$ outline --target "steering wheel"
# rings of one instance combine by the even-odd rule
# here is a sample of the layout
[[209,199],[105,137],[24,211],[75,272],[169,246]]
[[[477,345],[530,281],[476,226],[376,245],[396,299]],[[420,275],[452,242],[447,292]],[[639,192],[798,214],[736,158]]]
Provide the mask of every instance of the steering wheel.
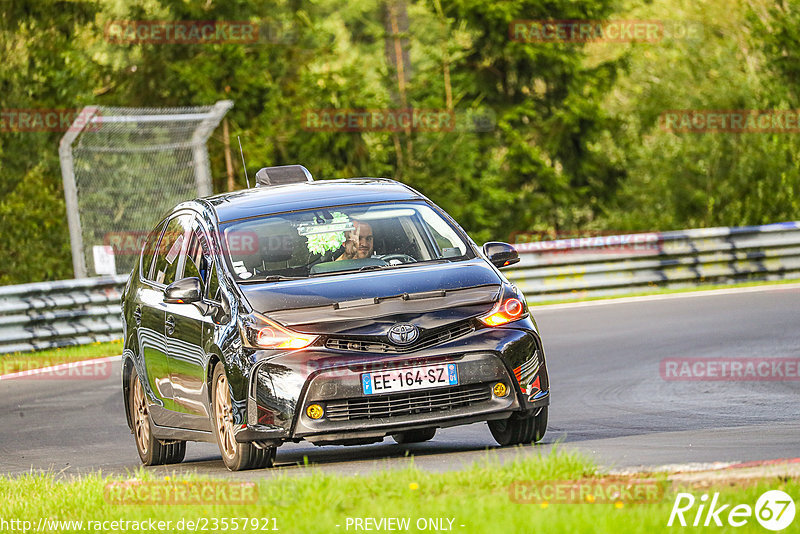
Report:
[[410,255],[404,254],[395,253],[393,254],[386,254],[378,256],[381,259],[390,265],[395,265],[409,263],[414,263],[418,261]]

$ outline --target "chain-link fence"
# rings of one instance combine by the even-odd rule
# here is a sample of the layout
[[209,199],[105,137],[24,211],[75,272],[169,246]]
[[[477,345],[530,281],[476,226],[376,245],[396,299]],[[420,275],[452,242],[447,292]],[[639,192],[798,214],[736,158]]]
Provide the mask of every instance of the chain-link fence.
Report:
[[147,233],[165,212],[181,201],[211,194],[212,188],[206,141],[232,105],[232,101],[221,101],[212,106],[157,109],[153,108],[125,108],[90,106],[85,108],[62,139],[59,151],[63,178],[75,277],[84,278],[91,275],[126,274],[132,269]]

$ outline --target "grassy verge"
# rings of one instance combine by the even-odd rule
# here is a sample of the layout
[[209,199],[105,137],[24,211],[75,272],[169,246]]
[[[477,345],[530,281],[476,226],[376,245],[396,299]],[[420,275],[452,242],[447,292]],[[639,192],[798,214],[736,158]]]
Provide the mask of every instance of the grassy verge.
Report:
[[[600,482],[604,480],[590,461],[574,453],[556,452],[546,456],[530,456],[502,465],[487,461],[461,471],[438,473],[425,472],[412,467],[404,470],[379,472],[365,476],[342,476],[311,471],[311,475],[295,477],[283,476],[258,480],[249,491],[253,498],[246,504],[214,504],[227,494],[223,491],[203,504],[133,504],[121,504],[120,479],[93,475],[62,482],[53,475],[28,475],[17,478],[0,478],[0,496],[4,518],[23,519],[37,523],[40,517],[61,521],[83,521],[85,532],[89,521],[148,520],[173,522],[156,527],[161,532],[189,532],[186,521],[199,521],[211,531],[225,531],[220,520],[234,518],[239,518],[237,530],[245,532],[275,527],[282,532],[315,533],[357,531],[353,518],[409,518],[408,532],[422,531],[416,524],[428,518],[441,520],[452,532],[581,532],[648,533],[664,531],[678,490],[667,485],[665,474],[658,480],[667,488],[660,497],[649,503],[625,502],[570,504],[536,502],[531,504],[517,502],[509,488],[516,482],[533,481],[536,487],[544,487],[550,481],[578,480]],[[741,485],[688,488],[698,499],[705,493],[720,492],[719,502],[754,506],[759,496],[767,490],[782,489],[797,498],[800,487],[798,480],[774,478]],[[160,488],[158,495],[177,494],[164,491],[165,487],[185,487],[189,492],[215,484],[228,488],[251,483],[215,480],[194,476],[156,478],[143,469],[134,474],[136,488]],[[753,517],[738,532],[765,532]],[[271,522],[244,525],[244,518],[271,518]],[[59,531],[78,531],[77,527],[60,524]],[[121,486],[129,488],[131,484],[129,477]],[[177,524],[182,518],[183,530]],[[695,507],[689,520],[694,520]]]
[[697,287],[681,288],[658,288],[655,284],[651,290],[615,295],[570,298],[541,301],[529,301],[529,306],[541,306],[545,305],[578,302],[583,302],[601,300],[609,300],[632,297],[658,295],[700,292],[712,290],[740,288],[800,283],[800,279],[789,279],[791,280],[742,282],[731,284],[711,284]]
[[86,345],[72,346],[27,353],[13,353],[0,356],[0,375],[21,371],[46,367],[66,363],[118,355],[122,353],[122,340],[110,342],[96,343]]

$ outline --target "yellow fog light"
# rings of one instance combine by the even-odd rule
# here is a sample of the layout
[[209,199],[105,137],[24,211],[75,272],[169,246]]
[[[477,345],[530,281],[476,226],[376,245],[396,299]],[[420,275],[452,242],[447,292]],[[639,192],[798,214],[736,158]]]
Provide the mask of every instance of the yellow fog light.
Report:
[[494,385],[493,390],[494,395],[498,397],[504,397],[508,394],[509,390],[507,386],[503,382],[499,382]]
[[316,420],[322,418],[324,412],[323,407],[318,404],[313,404],[308,406],[306,411],[308,416],[312,419]]

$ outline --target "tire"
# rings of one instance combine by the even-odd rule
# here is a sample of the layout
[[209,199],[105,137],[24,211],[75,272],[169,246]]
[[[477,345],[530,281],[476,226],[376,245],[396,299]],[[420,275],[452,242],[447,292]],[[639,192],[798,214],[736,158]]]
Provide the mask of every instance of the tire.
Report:
[[429,428],[425,429],[421,429],[392,434],[392,438],[399,444],[408,444],[424,442],[432,439],[436,433],[436,428]]
[[503,420],[489,421],[488,424],[492,435],[499,445],[503,446],[510,445],[535,443],[541,440],[546,432],[548,420],[548,407],[542,407],[537,415],[526,415],[522,416],[514,415],[507,419]]
[[131,372],[129,392],[129,403],[132,419],[133,432],[138,454],[143,464],[148,466],[181,463],[185,457],[186,447],[186,441],[174,441],[165,443],[155,438],[152,431],[149,410],[144,390],[135,368]]
[[211,415],[214,434],[221,453],[224,464],[231,471],[236,471],[269,467],[273,466],[276,453],[276,447],[268,447],[260,449],[251,443],[239,443],[235,441],[231,414],[232,406],[227,378],[222,364],[217,362],[212,377],[212,388]]

